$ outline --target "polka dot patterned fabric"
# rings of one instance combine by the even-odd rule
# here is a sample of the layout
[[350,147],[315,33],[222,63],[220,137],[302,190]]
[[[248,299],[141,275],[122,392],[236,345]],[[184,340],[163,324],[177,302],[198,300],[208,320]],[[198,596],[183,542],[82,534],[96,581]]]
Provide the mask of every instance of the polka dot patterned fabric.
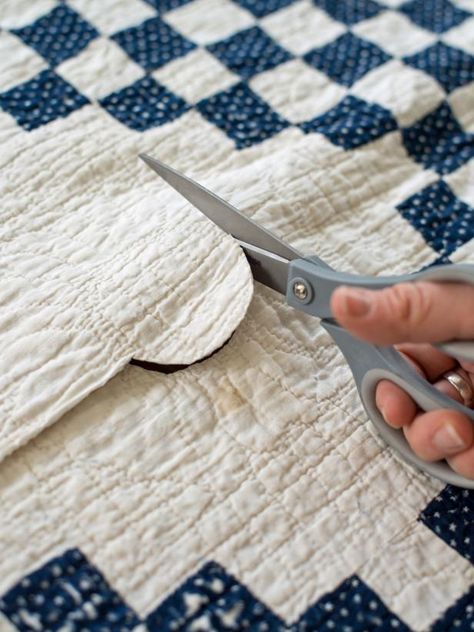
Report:
[[90,41],[98,36],[97,30],[84,20],[74,11],[67,6],[59,6],[46,16],[23,28],[11,31],[26,43],[33,48],[51,64],[56,65],[80,52]]
[[379,13],[383,8],[380,4],[371,0],[352,0],[348,2],[341,2],[338,0],[314,0],[316,5],[323,9],[336,20],[351,25],[363,20],[373,17]]
[[129,127],[138,131],[143,131],[179,117],[183,112],[189,109],[185,101],[170,92],[160,85],[151,77],[145,77],[132,85],[108,96],[101,101],[101,105],[113,116]]
[[27,130],[32,130],[60,117],[64,117],[87,103],[88,99],[78,92],[69,84],[50,70],[45,70],[31,80],[6,92],[0,94],[0,106],[6,111],[11,113],[18,122]]
[[399,8],[404,13],[416,24],[423,28],[428,29],[436,33],[442,33],[464,21],[470,14],[455,6],[448,0],[413,0],[406,3]]
[[347,149],[352,149],[365,144],[397,128],[396,122],[388,110],[376,105],[370,105],[355,97],[349,96],[336,107],[325,114],[301,125],[302,130],[307,133],[316,132],[322,133],[334,143]]
[[432,627],[430,632],[448,632],[452,630],[458,632],[471,632],[474,628],[474,584],[470,591],[456,602],[445,614],[442,620],[435,623]]
[[289,60],[292,56],[279,46],[258,27],[253,27],[215,44],[208,46],[208,50],[232,71],[247,79],[258,73],[264,72]]
[[184,38],[161,19],[157,17],[149,20],[136,27],[119,32],[113,38],[127,53],[133,59],[146,70],[154,70],[187,53],[196,47],[193,43]]
[[[222,632],[237,630],[241,632],[300,632],[340,630],[346,632],[356,632],[392,630],[407,632],[408,627],[389,611],[381,600],[356,576],[350,577],[332,592],[325,595],[293,624],[288,625],[255,597],[250,591],[216,563],[208,562],[168,597],[142,622],[147,632],[211,631]],[[26,577],[0,600],[0,608],[16,626],[19,632],[44,631],[63,629],[74,632],[92,629],[102,632],[129,632],[141,623],[137,615],[108,584],[102,575],[78,549],[70,549]]]
[[231,138],[235,141],[237,147],[242,148],[269,138],[288,126],[287,122],[275,112],[260,98],[250,90],[247,85],[241,83],[208,99],[202,101],[196,106],[202,115],[221,129]]
[[349,87],[359,79],[373,69],[389,60],[389,56],[377,46],[359,38],[351,33],[346,33],[333,42],[321,48],[314,49],[304,56],[305,61],[330,77],[336,82]]
[[51,561],[25,578],[0,600],[0,610],[6,614],[19,632],[30,632],[39,630],[46,632],[62,629],[77,632],[94,629],[106,632],[116,630],[123,632],[130,632],[139,622],[134,612],[124,604],[117,593],[110,588],[101,573],[91,565],[81,552],[73,548]]
[[434,169],[441,174],[448,174],[469,160],[474,154],[474,135],[464,132],[453,115],[451,110],[447,103],[442,103],[437,109],[408,129],[403,130],[403,142],[410,155],[418,162],[429,168]]
[[443,255],[449,255],[462,245],[474,237],[474,209],[458,199],[446,183],[439,180],[408,199],[397,207],[400,212],[416,229],[420,231],[426,241],[437,251]]
[[431,529],[442,539],[464,557],[470,561],[474,561],[474,533],[472,527],[474,520],[474,494],[470,491],[447,486],[440,495],[433,499],[420,515],[420,520]]
[[177,8],[190,2],[192,0],[147,0],[147,3],[152,6],[160,13],[165,13],[169,11]]
[[474,80],[474,69],[473,58],[462,51],[446,45],[442,43],[438,43],[415,55],[404,58],[405,63],[434,77],[443,87],[447,93]]
[[408,628],[396,617],[391,614],[380,600],[356,575],[346,580],[332,593],[323,597],[308,613],[306,617],[305,625],[299,629],[304,630],[313,630],[359,632],[377,630],[396,630],[400,632],[407,632]]
[[239,5],[252,13],[256,17],[260,18],[273,13],[291,4],[293,0],[238,0]]

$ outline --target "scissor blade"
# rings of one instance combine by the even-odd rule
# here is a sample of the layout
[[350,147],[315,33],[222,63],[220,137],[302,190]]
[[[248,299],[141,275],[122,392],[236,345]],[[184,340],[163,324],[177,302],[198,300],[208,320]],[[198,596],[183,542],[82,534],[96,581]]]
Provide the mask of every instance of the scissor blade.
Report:
[[243,249],[246,255],[251,268],[254,279],[286,296],[289,266],[289,260],[280,256],[239,240],[237,240],[240,245]]
[[302,256],[300,253],[242,214],[237,209],[194,181],[159,161],[144,154],[140,154],[140,158],[178,192],[206,216],[222,229],[240,241],[268,252],[269,255],[275,254],[287,260],[291,260]]

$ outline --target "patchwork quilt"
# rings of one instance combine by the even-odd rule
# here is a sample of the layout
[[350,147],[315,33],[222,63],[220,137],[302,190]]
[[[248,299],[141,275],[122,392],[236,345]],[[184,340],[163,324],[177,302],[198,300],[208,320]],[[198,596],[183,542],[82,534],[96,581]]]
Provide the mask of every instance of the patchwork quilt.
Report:
[[172,632],[176,631],[474,630],[474,492],[442,484],[405,464],[379,438],[363,410],[345,360],[316,320],[288,307],[282,297],[253,281],[246,259],[237,244],[171,190],[137,158],[146,152],[196,179],[304,253],[318,255],[340,270],[373,275],[408,272],[435,264],[474,261],[474,0],[0,0],[0,344],[0,631]]

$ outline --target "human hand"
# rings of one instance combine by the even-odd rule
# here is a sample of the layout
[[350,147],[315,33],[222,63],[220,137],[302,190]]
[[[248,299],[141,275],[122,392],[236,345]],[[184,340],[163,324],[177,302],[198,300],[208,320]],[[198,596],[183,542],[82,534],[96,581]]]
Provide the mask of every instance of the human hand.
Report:
[[[338,322],[354,335],[366,341],[381,345],[395,345],[405,356],[408,362],[438,389],[459,402],[466,403],[458,390],[444,377],[447,372],[454,371],[462,378],[465,390],[464,397],[470,393],[474,399],[474,363],[459,362],[429,344],[458,339],[474,339],[474,287],[455,283],[413,282],[400,284],[378,291],[345,287],[340,287],[332,294],[331,305],[332,312]],[[395,428],[402,428],[408,442],[415,453],[424,460],[431,461],[446,459],[454,471],[468,478],[474,479],[474,427],[468,417],[454,410],[442,409],[426,412],[420,410],[410,396],[399,387],[385,379],[377,384],[376,403],[387,424]],[[474,407],[474,401],[468,404]]]

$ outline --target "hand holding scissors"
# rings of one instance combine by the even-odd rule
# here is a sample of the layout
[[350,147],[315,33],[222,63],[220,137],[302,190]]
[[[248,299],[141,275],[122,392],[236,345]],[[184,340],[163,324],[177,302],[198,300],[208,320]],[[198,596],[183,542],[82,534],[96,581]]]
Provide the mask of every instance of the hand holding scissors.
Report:
[[[429,283],[421,281],[402,284],[374,292],[369,290],[340,287],[333,294],[331,301],[332,310],[337,322],[359,338],[380,345],[396,344],[398,349],[423,377],[430,381],[438,389],[472,409],[474,405],[474,363],[456,359],[432,345],[446,339],[466,339],[474,336],[474,286],[467,287],[460,283]],[[474,479],[474,424],[461,413],[450,409],[437,409],[427,413],[419,409],[414,402],[402,389],[387,381],[382,381],[377,385],[376,403],[386,422],[393,427],[402,429],[406,439],[418,456],[430,462],[445,458],[454,470],[468,478]]]
[[[379,346],[356,338],[335,319],[331,307],[332,294],[341,286],[358,287],[379,290],[406,282],[420,281],[453,282],[474,285],[474,266],[466,264],[435,267],[410,275],[379,277],[369,277],[338,272],[316,256],[306,257],[242,214],[236,209],[205,188],[155,159],[142,155],[142,159],[171,186],[222,229],[233,236],[244,250],[256,280],[285,295],[288,305],[318,318],[341,350],[351,369],[364,408],[384,440],[408,462],[422,470],[446,482],[463,487],[474,489],[474,481],[453,471],[445,461],[426,462],[414,453],[401,430],[387,425],[376,404],[376,392],[378,383],[388,381],[400,388],[423,410],[451,409],[461,413],[474,422],[474,410],[447,396],[428,382],[391,346]],[[452,341],[437,346],[450,355],[474,363],[474,341]]]

